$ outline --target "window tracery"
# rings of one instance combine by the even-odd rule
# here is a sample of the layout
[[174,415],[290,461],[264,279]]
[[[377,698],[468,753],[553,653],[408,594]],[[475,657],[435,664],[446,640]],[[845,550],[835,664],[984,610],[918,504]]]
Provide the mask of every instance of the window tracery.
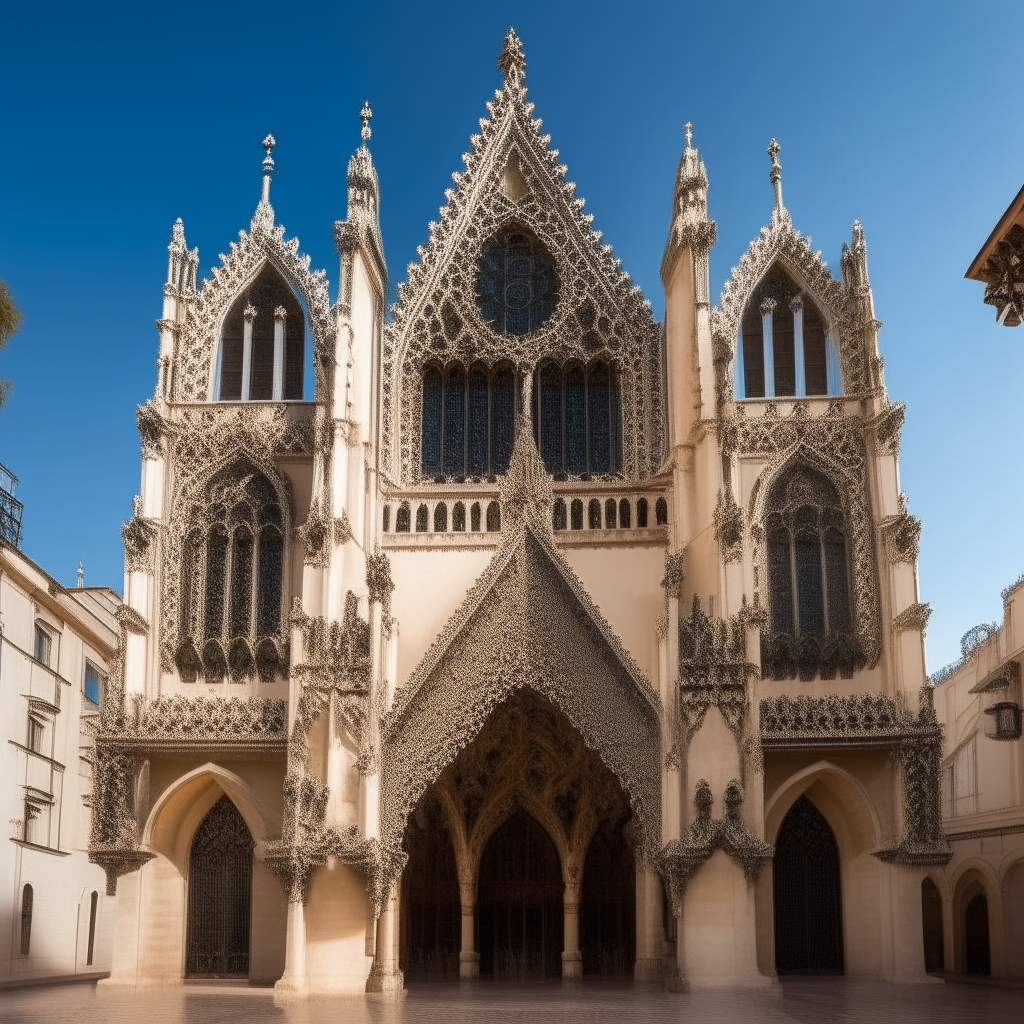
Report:
[[431,364],[424,370],[422,388],[421,466],[423,478],[442,481],[449,478],[463,483],[467,477],[478,480],[505,473],[511,456],[515,422],[514,371],[510,363],[500,363],[492,368],[476,362],[467,373],[459,363],[443,368]]
[[822,678],[849,677],[865,662],[852,624],[846,518],[837,490],[822,474],[798,464],[776,481],[768,495],[764,525],[767,549],[770,632],[763,644],[762,659],[765,673],[775,678],[795,677],[810,681],[820,672]]
[[214,476],[204,491],[201,508],[185,538],[182,557],[181,636],[175,659],[182,681],[193,683],[201,672],[208,681],[220,681],[228,672],[235,683],[257,675],[268,682],[285,669],[286,663],[280,643],[282,598],[284,581],[284,515],[276,489],[266,477],[247,462],[237,462]]
[[539,329],[550,317],[558,301],[558,280],[553,260],[544,246],[530,230],[517,225],[510,225],[501,230],[484,245],[479,262],[477,280],[477,301],[483,319],[499,334],[522,335]]
[[546,467],[559,481],[571,478],[591,479],[619,475],[622,467],[621,401],[615,365],[599,360],[586,367],[571,362],[564,367],[550,361],[543,364],[535,374],[533,389],[535,395],[534,438]]

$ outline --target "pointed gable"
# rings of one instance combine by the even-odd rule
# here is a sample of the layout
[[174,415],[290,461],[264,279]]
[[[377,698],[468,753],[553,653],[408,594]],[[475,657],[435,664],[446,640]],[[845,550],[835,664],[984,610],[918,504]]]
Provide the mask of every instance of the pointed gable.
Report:
[[[660,333],[647,302],[592,226],[592,215],[583,213],[584,200],[573,197],[575,190],[533,111],[523,80],[525,61],[518,38],[510,31],[498,65],[506,75],[464,157],[466,171],[453,174],[455,187],[446,191],[446,203],[400,288],[392,322],[386,327],[382,398],[382,448],[385,470],[395,482],[415,483],[420,471],[421,375],[430,361],[446,365],[479,360],[491,366],[504,358],[528,373],[541,359],[592,361],[600,358],[615,363],[622,389],[623,475],[642,479],[659,468],[663,452],[664,406]],[[482,286],[480,268],[489,244],[507,229],[518,229],[552,266],[558,296],[548,314],[530,321],[528,329],[503,332],[478,298]]]
[[383,843],[398,848],[407,817],[421,795],[460,751],[474,739],[493,710],[521,687],[528,686],[559,708],[623,785],[637,822],[640,842],[650,851],[660,844],[660,702],[655,692],[534,516],[530,516],[506,541],[399,694],[394,707],[382,724]]

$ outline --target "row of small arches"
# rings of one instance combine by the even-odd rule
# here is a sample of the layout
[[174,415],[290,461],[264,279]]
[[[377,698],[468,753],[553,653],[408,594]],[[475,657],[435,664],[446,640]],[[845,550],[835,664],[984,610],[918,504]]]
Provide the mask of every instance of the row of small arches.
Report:
[[[467,503],[458,500],[451,508],[451,531],[457,532],[479,532],[500,532],[500,506],[496,500],[485,504],[476,501],[469,505],[467,523]],[[403,502],[398,506],[395,516],[394,533],[423,533],[430,532],[431,513],[426,503],[418,504],[414,522],[410,502]],[[433,508],[433,533],[449,533],[449,518],[447,502],[440,502]],[[384,505],[382,525],[384,533],[391,532],[391,505]]]
[[[613,498],[606,499],[603,504],[600,499],[592,498],[586,505],[586,529],[633,529],[633,507],[630,499],[622,498],[618,502]],[[584,526],[584,501],[577,498],[567,502],[559,497],[554,503],[552,516],[554,530],[582,530]],[[650,506],[647,498],[639,498],[636,502],[635,516],[636,528],[644,529],[650,526]],[[666,499],[662,497],[655,501],[655,526],[668,525],[668,507]]]
[[[602,500],[593,497],[586,505],[586,525],[588,529],[631,529],[635,520],[637,528],[646,529],[650,524],[650,505],[647,498],[637,498],[635,505],[627,498]],[[447,502],[438,502],[431,510],[425,502],[417,506],[414,518],[411,504],[406,501],[398,505],[394,519],[394,533],[449,533],[449,509]],[[493,500],[487,503],[457,501],[451,506],[450,527],[452,532],[501,532],[500,504]],[[559,497],[554,503],[552,511],[552,524],[555,530],[584,530],[584,501],[578,498],[568,501]],[[655,525],[663,526],[668,524],[668,506],[665,497],[656,499],[654,509]],[[382,517],[383,533],[392,532],[392,506],[385,504]]]

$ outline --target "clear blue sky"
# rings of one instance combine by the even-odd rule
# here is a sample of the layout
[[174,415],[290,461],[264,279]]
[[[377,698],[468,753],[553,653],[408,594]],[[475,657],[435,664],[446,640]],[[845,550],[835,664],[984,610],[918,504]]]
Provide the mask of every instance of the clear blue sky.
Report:
[[854,217],[864,222],[890,395],[910,403],[902,456],[902,483],[925,526],[920,567],[922,598],[935,606],[927,640],[930,672],[956,657],[960,637],[971,625],[1001,616],[1000,590],[1024,569],[1021,385],[1024,380],[1024,329],[997,328],[979,284],[963,280],[964,270],[1024,180],[1017,45],[1024,29],[1024,4],[988,1],[984,6],[932,3],[546,3],[271,4],[5,3],[0,12],[0,268],[23,311],[26,325],[0,357],[0,375],[13,378],[16,390],[0,417],[0,460],[22,479],[25,551],[69,586],[83,558],[88,583],[122,587],[122,553],[118,530],[138,489],[139,456],[133,409],[152,393],[169,227],[181,215],[204,277],[249,220],[259,196],[260,138],[270,129],[278,140],[273,198],[278,217],[335,284],[338,272],[330,225],[345,214],[345,166],[358,138],[360,104],[369,96],[375,111],[373,148],[381,179],[383,232],[393,288],[413,260],[498,80],[494,63],[507,23],[516,23],[525,42],[531,96],[596,223],[661,316],[663,303],[658,275],[684,121],[691,120],[711,181],[709,205],[720,229],[711,264],[713,295],[769,215],[772,201],[765,147],[773,135],[781,139],[785,198],[795,222],[834,269]]

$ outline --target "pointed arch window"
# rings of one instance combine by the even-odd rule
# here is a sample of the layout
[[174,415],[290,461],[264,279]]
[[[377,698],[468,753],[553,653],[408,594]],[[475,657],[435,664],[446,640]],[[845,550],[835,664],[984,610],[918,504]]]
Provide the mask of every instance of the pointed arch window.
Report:
[[599,360],[587,367],[574,363],[563,366],[553,362],[545,362],[534,375],[534,433],[538,449],[547,468],[557,479],[584,478],[619,474],[622,464],[621,421],[619,385],[615,365]]
[[514,432],[514,374],[511,364],[501,363],[492,368],[479,363],[471,366],[468,373],[458,363],[447,367],[429,366],[423,371],[421,453],[422,474],[426,479],[449,478],[464,481],[467,477],[479,479],[506,473],[511,455]]
[[750,296],[742,318],[734,376],[735,398],[748,398],[842,395],[841,371],[834,336],[815,302],[779,267],[774,267]]
[[181,639],[175,661],[184,682],[194,682],[201,673],[208,681],[220,682],[227,673],[238,683],[255,675],[270,682],[284,667],[281,615],[284,580],[284,515],[275,486],[249,463],[238,463],[218,473],[204,490],[200,519],[185,536],[182,555]]
[[483,319],[497,332],[504,335],[523,335],[537,330],[549,320],[558,302],[559,285],[553,258],[532,231],[514,224],[499,232],[484,244],[478,268],[477,283],[477,301]]
[[215,393],[219,401],[266,401],[301,400],[303,396],[303,374],[305,335],[305,319],[303,309],[295,294],[278,271],[268,264],[262,270],[253,283],[238,296],[225,318],[221,335],[215,386]]
[[776,679],[796,677],[809,681],[820,673],[822,679],[833,679],[837,672],[845,679],[864,663],[852,621],[845,515],[836,488],[822,474],[803,466],[796,466],[777,480],[768,496],[765,523],[770,628],[762,643],[762,662],[765,673]]

